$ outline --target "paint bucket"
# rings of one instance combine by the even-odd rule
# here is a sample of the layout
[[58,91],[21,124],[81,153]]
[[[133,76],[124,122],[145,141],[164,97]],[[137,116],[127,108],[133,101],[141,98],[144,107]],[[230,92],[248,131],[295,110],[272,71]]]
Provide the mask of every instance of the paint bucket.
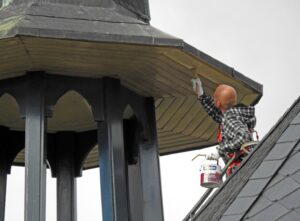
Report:
[[209,188],[214,188],[219,187],[222,183],[222,173],[220,165],[219,166],[217,162],[214,162],[210,160],[206,160],[202,165],[200,169],[200,184],[202,187]]

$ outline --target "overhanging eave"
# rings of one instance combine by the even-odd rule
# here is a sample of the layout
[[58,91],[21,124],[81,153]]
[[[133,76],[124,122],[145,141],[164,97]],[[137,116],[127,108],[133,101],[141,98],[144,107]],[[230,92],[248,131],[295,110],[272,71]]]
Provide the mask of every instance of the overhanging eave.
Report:
[[[238,100],[248,105],[256,104],[262,96],[262,85],[252,80],[219,61],[202,52],[181,40],[165,33],[139,20],[119,14],[116,18],[112,13],[118,13],[111,11],[101,18],[95,18],[92,13],[86,20],[74,11],[74,7],[63,17],[53,17],[54,9],[62,10],[62,6],[53,4],[45,4],[41,5],[30,5],[21,10],[23,14],[17,18],[12,11],[0,10],[0,16],[11,12],[12,18],[0,21],[0,79],[12,78],[23,75],[30,71],[42,70],[48,74],[88,78],[101,78],[106,76],[120,79],[123,86],[141,95],[155,98],[157,129],[161,155],[207,147],[216,143],[215,135],[217,126],[207,115],[197,100],[192,90],[190,80],[195,74],[201,77],[207,94],[212,94],[216,86],[222,82],[234,86],[237,90],[239,95]],[[76,131],[81,131],[85,128],[93,129],[93,125],[76,126]],[[11,129],[19,129],[12,124]],[[52,127],[52,132],[58,129]],[[48,11],[46,6],[51,7]]]

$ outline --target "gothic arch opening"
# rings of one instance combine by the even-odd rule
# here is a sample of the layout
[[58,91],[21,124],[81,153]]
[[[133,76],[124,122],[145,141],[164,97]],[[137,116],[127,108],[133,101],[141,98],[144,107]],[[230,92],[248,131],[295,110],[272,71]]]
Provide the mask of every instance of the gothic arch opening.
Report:
[[48,132],[63,131],[74,131],[78,132],[91,130],[96,129],[96,124],[93,117],[91,106],[84,97],[77,92],[72,90],[64,94],[57,102],[54,108],[53,116],[48,121]]
[[21,131],[19,130],[24,130],[25,125],[25,121],[21,118],[19,105],[18,104],[15,98],[11,95],[7,93],[6,93],[1,96],[0,97],[0,126],[8,127],[9,129],[14,130]]

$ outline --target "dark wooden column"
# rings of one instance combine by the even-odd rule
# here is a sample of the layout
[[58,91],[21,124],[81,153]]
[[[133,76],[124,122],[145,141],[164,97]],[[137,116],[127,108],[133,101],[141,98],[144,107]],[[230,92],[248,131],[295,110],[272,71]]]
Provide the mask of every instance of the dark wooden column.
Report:
[[5,147],[0,143],[0,221],[4,221],[5,215],[5,210],[6,194],[7,176],[7,167],[6,158]]
[[143,221],[143,204],[142,183],[140,166],[139,151],[142,130],[136,117],[132,117],[131,119],[124,119],[123,123],[124,133],[125,154],[126,158],[127,179],[128,191],[129,213],[130,221]]
[[76,146],[75,133],[73,132],[61,132],[56,134],[56,165],[57,187],[57,221],[77,221],[77,214],[76,210],[77,206],[77,197],[75,171],[74,167],[75,161],[74,156],[75,158],[75,144]]
[[46,181],[46,161],[45,130],[46,126],[45,115],[45,106],[44,101],[45,85],[43,73],[31,73],[28,77],[28,86],[26,92],[26,111],[25,142],[25,221],[45,221]]
[[142,183],[144,206],[143,212],[144,214],[144,221],[163,221],[163,210],[162,197],[161,186],[160,171],[159,158],[157,138],[155,112],[154,99],[147,97],[144,112],[144,121],[147,126],[148,124],[148,140],[141,145],[140,150],[140,161],[141,169]]
[[0,221],[4,221],[5,215],[5,208],[6,196],[7,176],[8,171],[7,168],[7,156],[6,152],[7,146],[5,140],[6,142],[7,132],[7,128],[1,127],[0,128]]
[[4,221],[5,217],[6,192],[7,182],[7,175],[10,174],[10,170],[14,159],[24,146],[24,134],[23,132],[11,131],[6,127],[0,126],[0,221]]
[[127,187],[127,183],[125,171],[124,140],[123,142],[123,128],[121,111],[121,86],[119,81],[114,79],[104,78],[103,81],[104,122],[98,122],[98,140],[100,156],[100,165],[101,187],[102,207],[103,221],[128,221],[128,208]]
[[81,177],[84,162],[89,153],[97,143],[97,131],[76,132],[66,131],[48,134],[47,147],[47,156],[53,177],[57,178],[57,221],[77,221],[77,177]]

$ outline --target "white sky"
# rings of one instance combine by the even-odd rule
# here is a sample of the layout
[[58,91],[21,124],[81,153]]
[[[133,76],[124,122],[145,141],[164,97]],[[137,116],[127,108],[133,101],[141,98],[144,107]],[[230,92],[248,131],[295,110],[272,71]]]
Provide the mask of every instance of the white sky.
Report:
[[[200,50],[230,66],[264,86],[264,94],[257,107],[258,124],[257,128],[261,136],[266,134],[300,94],[300,17],[300,1],[295,0],[185,0],[149,0],[152,20],[152,25],[168,33],[183,39]],[[166,221],[178,221],[182,219],[200,197],[204,190],[199,187],[199,161],[191,163],[191,158],[200,151],[184,153],[160,157],[165,218]],[[101,221],[100,202],[99,174],[97,169],[83,172],[83,178],[78,179],[78,221]],[[24,169],[18,168],[13,168],[12,173],[8,178],[6,221],[24,221]],[[48,173],[47,194],[47,221],[56,221],[56,204],[55,181]]]

